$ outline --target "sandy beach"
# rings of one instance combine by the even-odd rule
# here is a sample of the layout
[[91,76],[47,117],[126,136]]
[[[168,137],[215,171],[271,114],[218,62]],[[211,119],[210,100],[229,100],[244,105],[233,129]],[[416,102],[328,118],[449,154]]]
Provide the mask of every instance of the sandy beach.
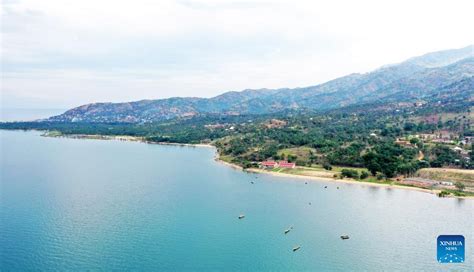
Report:
[[[274,172],[261,169],[254,168],[250,168],[244,169],[241,166],[221,160],[219,159],[219,155],[216,151],[215,161],[222,164],[233,168],[237,170],[241,170],[250,173],[270,175],[278,177],[289,178],[296,178],[314,182],[323,181],[327,181],[339,183],[359,185],[365,186],[380,187],[400,189],[407,190],[417,191],[437,195],[442,190],[428,189],[418,187],[406,186],[394,184],[374,183],[372,182],[360,181],[346,178],[342,179],[336,178],[320,177],[300,175],[284,173]],[[467,199],[474,199],[473,197],[467,196],[459,196],[449,195],[448,197]]]
[[346,179],[340,179],[323,177],[319,177],[299,175],[283,173],[273,172],[260,169],[251,168],[244,171],[255,173],[264,174],[281,177],[292,178],[305,179],[305,180],[317,182],[318,181],[328,181],[340,183],[351,184],[364,185],[378,187],[385,187],[403,189],[414,190],[428,193],[432,194],[436,194],[440,192],[439,190],[433,190],[416,187],[411,187],[399,185],[395,185],[378,183],[367,182],[350,179],[344,178]]

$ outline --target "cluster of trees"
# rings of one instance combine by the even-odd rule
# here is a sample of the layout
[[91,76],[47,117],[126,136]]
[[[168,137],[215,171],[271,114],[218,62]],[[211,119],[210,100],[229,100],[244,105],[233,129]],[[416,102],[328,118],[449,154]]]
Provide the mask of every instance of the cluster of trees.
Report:
[[443,167],[443,166],[459,164],[463,161],[461,157],[457,152],[453,151],[450,147],[442,145],[437,145],[429,149],[427,153],[429,154],[430,160],[430,165],[433,167]]
[[396,144],[385,142],[370,149],[370,151],[363,156],[364,166],[375,176],[378,172],[383,173],[386,177],[391,178],[398,174],[408,175],[412,174],[425,165],[422,162],[415,160],[416,150],[411,148],[405,148]]
[[346,147],[337,147],[331,152],[327,155],[327,159],[330,164],[337,165],[344,165],[349,166],[360,167],[364,165],[364,162],[360,154],[366,148],[366,144],[362,142],[355,142]]

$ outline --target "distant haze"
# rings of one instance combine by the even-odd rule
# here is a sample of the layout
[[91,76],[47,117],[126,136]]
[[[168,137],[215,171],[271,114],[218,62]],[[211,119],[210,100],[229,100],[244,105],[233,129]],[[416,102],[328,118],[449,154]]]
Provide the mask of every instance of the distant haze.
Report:
[[396,63],[417,55],[445,49],[460,48],[474,43],[472,33],[474,2],[470,0],[450,1],[307,1],[198,1],[190,0],[162,1],[140,0],[133,1],[51,0],[2,0],[1,5],[1,107],[6,108],[68,108],[86,103],[110,101],[115,102],[183,96],[211,97],[227,91],[237,91],[249,88],[290,88],[314,85],[354,72],[365,73],[387,63]]

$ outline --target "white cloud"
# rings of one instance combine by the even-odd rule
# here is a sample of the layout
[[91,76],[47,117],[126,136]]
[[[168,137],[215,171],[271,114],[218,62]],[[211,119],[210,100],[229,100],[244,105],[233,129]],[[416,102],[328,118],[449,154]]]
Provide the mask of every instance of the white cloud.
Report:
[[412,56],[443,49],[462,47],[474,42],[471,33],[473,3],[469,0],[447,1],[378,1],[372,0],[350,1],[207,1],[89,0],[20,0],[2,2],[2,90],[3,104],[9,106],[46,107],[67,107],[94,101],[117,101],[176,96],[212,96],[227,90],[267,87],[271,88],[305,86],[319,83],[353,72],[365,72],[387,63],[398,62]]

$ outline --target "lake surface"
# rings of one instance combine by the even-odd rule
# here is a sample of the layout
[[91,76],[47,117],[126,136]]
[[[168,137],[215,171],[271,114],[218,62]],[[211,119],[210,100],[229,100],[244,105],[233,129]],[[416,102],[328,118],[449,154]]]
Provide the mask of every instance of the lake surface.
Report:
[[[437,271],[450,269],[473,270],[473,201],[449,198],[440,199],[433,195],[415,191],[328,182],[312,181],[305,185],[305,180],[244,173],[213,161],[213,148],[201,148],[154,145],[132,142],[39,137],[40,132],[0,131],[1,143],[1,167],[0,254],[2,271],[46,270],[312,270],[330,271],[335,270],[397,270],[401,271],[414,270]],[[466,239],[466,262],[462,264],[437,264],[436,259],[436,237],[441,234],[463,234]],[[351,235],[349,240],[340,240],[342,234]],[[295,227],[286,235],[282,234],[289,226]],[[294,245],[301,245],[300,251],[292,252]],[[241,212],[247,216],[243,220],[236,219]]]

